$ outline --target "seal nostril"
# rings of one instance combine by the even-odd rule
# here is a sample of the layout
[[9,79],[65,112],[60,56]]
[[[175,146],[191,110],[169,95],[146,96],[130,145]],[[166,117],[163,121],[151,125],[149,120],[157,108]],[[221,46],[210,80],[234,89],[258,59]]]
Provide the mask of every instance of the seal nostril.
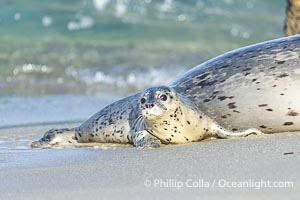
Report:
[[154,106],[154,104],[146,104],[145,107],[148,108],[153,108]]

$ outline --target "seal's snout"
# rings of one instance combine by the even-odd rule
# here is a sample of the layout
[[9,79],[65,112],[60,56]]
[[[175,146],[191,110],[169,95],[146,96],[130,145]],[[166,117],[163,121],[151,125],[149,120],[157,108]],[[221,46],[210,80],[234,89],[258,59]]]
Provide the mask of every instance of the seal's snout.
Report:
[[145,116],[150,117],[154,117],[161,116],[163,114],[163,110],[161,106],[157,103],[153,102],[146,102],[148,103],[143,104],[141,108],[141,113]]
[[153,87],[148,89],[144,92],[141,95],[139,101],[139,108],[143,116],[147,118],[147,119],[161,117],[166,114],[167,110],[168,110],[168,106],[172,106],[172,98],[173,98],[172,94],[173,94],[171,89],[165,86],[160,86],[156,87]]
[[145,104],[145,107],[150,109],[151,108],[155,107],[154,106],[154,104],[152,103],[148,103],[150,104]]

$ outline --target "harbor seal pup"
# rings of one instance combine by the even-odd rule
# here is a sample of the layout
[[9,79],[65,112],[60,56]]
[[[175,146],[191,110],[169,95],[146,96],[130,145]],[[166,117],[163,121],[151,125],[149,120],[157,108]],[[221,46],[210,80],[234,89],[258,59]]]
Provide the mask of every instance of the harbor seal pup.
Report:
[[147,138],[147,135],[154,136],[160,140],[156,141],[156,145],[162,142],[166,144],[173,143],[177,144],[179,143],[194,142],[199,141],[208,136],[216,136],[221,138],[238,137],[242,137],[251,134],[262,134],[262,132],[257,129],[252,128],[233,132],[225,129],[217,124],[214,120],[207,116],[202,112],[186,97],[176,92],[173,88],[165,86],[159,86],[150,88],[143,92],[140,97],[139,110],[141,114],[136,120],[134,127],[134,144],[137,146],[145,146],[150,142],[150,147],[154,145],[152,140],[145,141],[141,138]]
[[[74,145],[75,143],[106,142],[129,143],[139,147],[158,147],[162,143],[178,143],[198,141],[209,135],[214,135],[224,138],[235,136],[245,136],[250,134],[273,133],[300,130],[300,95],[299,91],[300,83],[300,35],[260,43],[239,49],[224,54],[199,65],[180,76],[167,85],[150,88],[143,92],[127,97],[107,106],[78,127],[71,129],[51,129],[39,140],[32,143],[32,147],[45,147]],[[177,107],[181,107],[183,115],[174,119],[174,113]],[[160,93],[164,93],[165,96],[161,97]],[[167,95],[167,101],[163,100]]]

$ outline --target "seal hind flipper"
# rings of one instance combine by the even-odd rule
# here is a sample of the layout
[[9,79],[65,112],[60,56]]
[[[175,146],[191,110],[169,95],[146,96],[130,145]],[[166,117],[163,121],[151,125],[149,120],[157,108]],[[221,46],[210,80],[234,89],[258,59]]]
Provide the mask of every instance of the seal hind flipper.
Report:
[[75,129],[73,128],[71,129],[65,128],[61,129],[51,129],[45,133],[43,137],[39,140],[31,143],[31,147],[36,148],[46,148],[68,146],[78,143],[77,138],[75,135]]

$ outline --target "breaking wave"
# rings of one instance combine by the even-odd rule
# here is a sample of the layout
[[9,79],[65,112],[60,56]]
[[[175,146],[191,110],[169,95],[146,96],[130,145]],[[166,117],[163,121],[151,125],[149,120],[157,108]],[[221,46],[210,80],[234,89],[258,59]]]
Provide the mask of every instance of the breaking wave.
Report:
[[69,67],[66,70],[66,75],[82,82],[88,85],[100,84],[104,86],[109,86],[121,89],[124,89],[130,87],[138,90],[143,89],[150,86],[156,85],[165,84],[169,82],[177,76],[187,70],[186,69],[180,68],[163,68],[165,67],[158,68],[152,67],[144,69],[136,69],[131,71],[125,70],[120,70],[118,66],[114,68],[108,72],[104,72],[103,70],[97,69],[90,69]]

